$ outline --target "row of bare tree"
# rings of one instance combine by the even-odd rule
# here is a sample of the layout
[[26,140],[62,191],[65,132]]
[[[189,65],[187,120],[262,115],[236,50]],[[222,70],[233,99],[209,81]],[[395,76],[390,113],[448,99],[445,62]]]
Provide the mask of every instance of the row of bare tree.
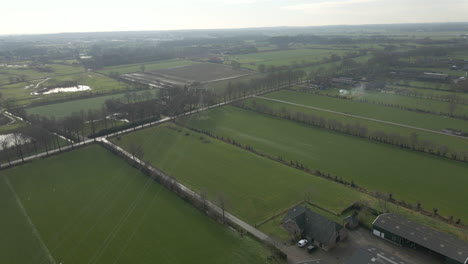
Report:
[[386,132],[378,129],[372,131],[366,126],[359,123],[344,123],[338,120],[323,117],[312,114],[308,114],[303,112],[295,112],[283,107],[282,109],[275,109],[255,100],[250,104],[243,102],[241,102],[235,105],[239,107],[257,112],[291,120],[322,128],[324,128],[343,133],[393,145],[403,148],[428,153],[439,156],[461,161],[468,162],[468,151],[458,151],[450,148],[443,144],[439,144],[427,139],[421,139],[417,133],[413,132],[407,136],[401,135],[395,132]]

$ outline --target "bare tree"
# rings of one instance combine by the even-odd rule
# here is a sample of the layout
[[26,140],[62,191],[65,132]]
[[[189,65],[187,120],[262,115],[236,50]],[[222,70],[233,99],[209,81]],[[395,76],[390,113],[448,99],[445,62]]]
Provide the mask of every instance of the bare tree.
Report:
[[452,116],[453,116],[457,108],[457,103],[453,101],[450,101],[448,104],[448,111],[451,117]]
[[216,198],[218,205],[222,211],[222,220],[224,224],[225,222],[225,211],[226,207],[227,199],[226,195],[223,193],[219,193]]
[[207,190],[204,186],[202,189],[201,187],[200,193],[200,197],[202,201],[203,207],[203,212],[205,212],[206,214],[207,208],[207,197],[208,195]]
[[131,155],[132,155],[134,160],[136,161],[136,159],[142,160],[144,155],[144,150],[141,144],[135,143],[136,142],[131,142],[129,145],[129,151]]
[[22,145],[25,141],[25,140],[22,135],[18,132],[14,132],[12,135],[13,143],[17,151],[18,156],[20,157],[23,162],[24,162],[24,158],[23,154]]
[[1,143],[2,150],[5,151],[7,158],[7,160],[10,167],[11,165],[11,163],[9,151],[9,147],[10,147],[8,143],[8,137],[4,139]]
[[312,198],[314,193],[314,189],[311,187],[307,188],[304,192],[304,201],[308,202],[306,203],[311,203]]

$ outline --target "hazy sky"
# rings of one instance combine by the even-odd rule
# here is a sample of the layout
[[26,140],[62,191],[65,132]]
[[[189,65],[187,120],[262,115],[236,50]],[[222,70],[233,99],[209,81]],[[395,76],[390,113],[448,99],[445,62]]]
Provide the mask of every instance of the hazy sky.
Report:
[[468,0],[307,0],[163,0],[82,0],[78,1],[56,0],[6,0],[1,4],[0,25],[0,34],[41,33],[97,31],[157,30],[214,28],[231,28],[277,26],[309,26],[320,25],[353,24],[409,23],[420,22],[453,22],[468,21]]

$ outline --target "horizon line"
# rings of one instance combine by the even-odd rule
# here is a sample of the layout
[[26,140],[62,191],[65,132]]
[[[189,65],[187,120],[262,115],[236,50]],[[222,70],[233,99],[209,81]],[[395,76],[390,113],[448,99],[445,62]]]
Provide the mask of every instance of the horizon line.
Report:
[[416,22],[404,23],[406,22],[398,23],[388,23],[354,24],[336,24],[318,25],[296,26],[269,26],[247,27],[215,28],[192,28],[170,29],[166,29],[130,30],[115,30],[93,31],[69,31],[59,32],[37,33],[26,33],[4,34],[0,34],[0,37],[37,36],[42,35],[76,34],[97,33],[114,33],[137,32],[169,32],[192,31],[202,31],[245,30],[265,29],[286,28],[308,28],[331,27],[340,27],[348,26],[352,27],[365,26],[375,26],[398,25],[417,25],[422,24],[426,25],[431,24],[468,24],[468,21],[452,21],[448,22]]

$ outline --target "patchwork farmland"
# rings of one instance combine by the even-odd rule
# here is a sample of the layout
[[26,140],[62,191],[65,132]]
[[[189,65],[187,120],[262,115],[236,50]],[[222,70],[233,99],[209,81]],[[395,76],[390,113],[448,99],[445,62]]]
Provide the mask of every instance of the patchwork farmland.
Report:
[[[467,195],[468,177],[468,97],[467,24],[454,23],[438,27],[431,24],[300,28],[286,28],[143,32],[71,33],[43,36],[0,36],[0,209],[0,263],[110,263],[307,263],[348,264],[356,248],[372,245],[414,264],[464,263],[461,256],[468,252]],[[373,232],[375,219],[388,212],[436,231],[420,233],[437,234],[457,243],[438,242],[423,250],[411,239],[392,238],[382,231]],[[455,248],[451,255],[442,251]]]

